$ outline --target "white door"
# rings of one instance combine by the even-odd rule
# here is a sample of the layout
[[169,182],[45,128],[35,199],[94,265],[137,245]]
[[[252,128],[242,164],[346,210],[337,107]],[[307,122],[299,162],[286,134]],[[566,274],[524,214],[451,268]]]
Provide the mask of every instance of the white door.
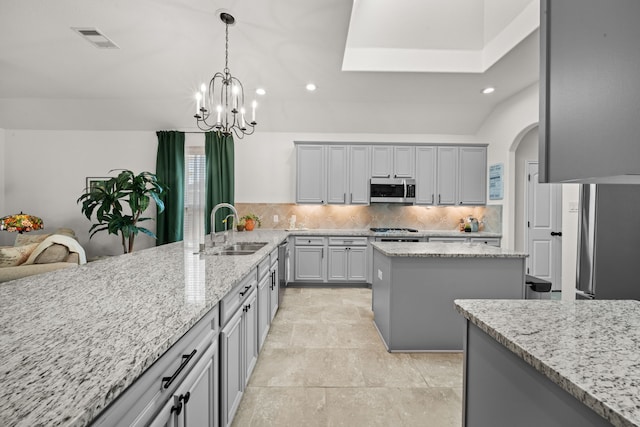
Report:
[[551,281],[553,290],[561,290],[561,257],[562,245],[561,240],[562,236],[561,229],[561,184],[555,184],[539,183],[538,162],[527,162],[527,199],[526,203],[527,221],[526,235],[527,251],[529,255],[527,259],[527,274],[546,280]]

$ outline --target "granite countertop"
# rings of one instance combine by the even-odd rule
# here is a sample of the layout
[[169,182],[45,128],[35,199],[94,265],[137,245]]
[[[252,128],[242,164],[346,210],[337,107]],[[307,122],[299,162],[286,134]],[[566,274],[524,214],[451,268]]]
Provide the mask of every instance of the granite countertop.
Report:
[[85,426],[131,384],[203,316],[219,302],[234,285],[260,263],[289,233],[282,231],[255,231],[236,234],[238,241],[261,241],[270,243],[252,255],[234,256],[195,255],[180,242],[144,250],[89,263],[81,266],[0,284],[0,422],[2,426],[66,425]]
[[429,257],[452,258],[524,258],[528,256],[526,253],[492,246],[480,243],[452,243],[430,242],[375,242],[370,245],[387,256],[394,257]]
[[563,389],[616,426],[640,426],[640,301],[626,300],[583,300],[573,301],[515,300],[455,300],[456,309],[470,321]]

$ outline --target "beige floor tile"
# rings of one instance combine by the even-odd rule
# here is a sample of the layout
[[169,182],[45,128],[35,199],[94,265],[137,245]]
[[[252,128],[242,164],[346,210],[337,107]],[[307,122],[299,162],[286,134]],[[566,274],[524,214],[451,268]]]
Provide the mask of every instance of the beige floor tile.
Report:
[[428,385],[418,370],[414,365],[409,355],[401,353],[390,353],[381,347],[380,350],[360,349],[353,350],[360,360],[359,365],[367,387],[386,387],[409,388],[421,388],[428,387]]
[[321,388],[284,388],[272,387],[268,388],[256,387],[249,387],[246,391],[235,419],[232,425],[236,427],[243,427],[247,426],[254,427],[271,426],[275,427],[300,426],[327,426],[325,389]]
[[315,348],[366,348],[379,349],[381,342],[377,333],[373,325],[367,322],[362,322],[357,324],[345,323],[338,324],[326,323],[300,324],[294,324],[291,342],[292,347]]
[[458,396],[451,389],[419,388],[415,389],[407,388],[345,388],[339,389],[335,388],[326,390],[328,426],[405,426],[444,427],[461,425],[461,404]]
[[362,288],[287,288],[281,305],[272,325],[233,424],[237,426],[429,426],[445,427],[461,425],[462,399],[462,355],[458,353],[388,353],[385,348],[373,324],[373,314],[371,310],[371,290]]
[[411,353],[410,355],[414,365],[419,371],[429,386],[434,387],[447,387],[462,388],[463,362],[463,357],[462,353]]

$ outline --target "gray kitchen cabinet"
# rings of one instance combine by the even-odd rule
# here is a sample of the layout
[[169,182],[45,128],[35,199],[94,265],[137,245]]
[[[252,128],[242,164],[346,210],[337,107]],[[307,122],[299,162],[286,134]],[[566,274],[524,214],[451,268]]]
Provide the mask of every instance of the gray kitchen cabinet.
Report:
[[312,237],[296,237],[294,249],[294,280],[298,282],[324,282],[327,276],[326,269],[327,264],[325,255],[326,247],[326,238],[314,236]]
[[377,146],[373,145],[371,150],[372,154],[372,163],[371,177],[392,178],[414,178],[414,169],[415,161],[414,154],[416,149],[412,146]]
[[302,204],[369,204],[370,157],[369,153],[370,147],[366,145],[318,145],[296,144],[297,169],[296,176],[296,202]]
[[328,256],[328,281],[341,282],[366,282],[367,268],[367,243],[368,239],[365,237],[329,237]]
[[218,384],[218,341],[214,340],[202,356],[196,365],[174,393],[171,399],[151,425],[156,426],[160,425],[165,426],[191,427],[208,426],[218,426],[219,413],[218,408],[219,391]]
[[467,146],[459,147],[439,146],[437,150],[437,205],[486,205],[486,147],[482,146],[475,147]]
[[243,329],[242,322],[244,311],[238,311],[223,328],[220,335],[221,351],[221,426],[230,426],[239,405],[244,391],[243,368],[244,360],[242,352],[243,348]]
[[449,243],[464,243],[468,241],[466,237],[428,237],[428,242]]
[[358,204],[363,205],[369,204],[370,160],[370,146],[353,145],[349,147],[349,199],[348,203],[352,205]]
[[297,167],[296,176],[296,203],[305,204],[324,204],[326,199],[325,156],[325,145],[296,145],[296,163]]
[[[216,305],[146,371],[112,404],[91,423],[95,426],[107,426],[122,425],[138,427],[147,426],[216,426],[219,418],[219,378],[218,343],[220,319],[220,307]],[[185,408],[189,423],[185,424]]]
[[393,160],[393,178],[414,178],[415,154],[415,147],[411,146],[394,146],[393,151],[394,155]]
[[277,250],[272,253],[271,258],[272,266],[271,264],[270,275],[271,280],[270,291],[270,307],[269,311],[270,317],[270,322],[272,322],[279,308],[279,285],[278,256],[278,252]]
[[416,152],[415,166],[416,182],[416,204],[421,205],[436,205],[435,197],[436,191],[436,154],[437,148],[434,146],[420,146],[415,148]]
[[474,237],[470,238],[470,243],[477,243],[486,244],[491,246],[500,247],[501,245],[501,239],[499,238],[485,238]]
[[457,205],[457,185],[458,163],[458,147],[440,146],[437,149],[437,205]]
[[258,305],[257,310],[258,308],[258,349],[261,349],[269,330],[270,320],[270,306],[272,275],[268,274],[261,278],[258,284],[258,292],[257,297]]
[[330,145],[326,147],[327,153],[327,204],[347,204],[349,191],[348,186],[349,181],[348,170],[348,157],[349,151],[347,146],[341,145],[336,146]]
[[257,360],[258,351],[257,292],[258,283],[257,278],[257,271],[255,268],[223,298],[221,305],[221,322],[223,326],[220,332],[220,379],[221,425],[226,427],[231,425],[249,378]]
[[486,204],[486,178],[487,172],[486,147],[459,147],[458,174],[458,205],[482,205]]
[[371,177],[389,178],[392,177],[393,171],[393,146],[378,146],[374,145],[371,149],[372,164],[371,169]]

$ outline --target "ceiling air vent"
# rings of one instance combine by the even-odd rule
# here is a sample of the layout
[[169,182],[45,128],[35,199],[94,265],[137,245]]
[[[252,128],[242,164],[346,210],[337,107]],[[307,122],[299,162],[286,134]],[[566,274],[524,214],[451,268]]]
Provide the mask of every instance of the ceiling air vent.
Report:
[[71,29],[77,33],[83,38],[96,47],[102,49],[119,49],[119,47],[111,40],[103,34],[96,28],[87,28],[71,27]]

